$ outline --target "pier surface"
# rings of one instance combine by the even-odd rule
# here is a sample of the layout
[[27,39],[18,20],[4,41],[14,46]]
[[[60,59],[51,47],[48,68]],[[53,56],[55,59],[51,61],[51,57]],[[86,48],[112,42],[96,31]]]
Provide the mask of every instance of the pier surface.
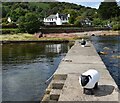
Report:
[[[92,43],[90,42],[87,43],[86,47],[81,47],[79,41],[76,41],[76,42],[72,48],[68,51],[67,55],[63,59],[58,67],[58,68],[54,74],[53,80],[52,80],[50,84],[46,90],[46,94],[44,96],[42,101],[113,101],[118,102],[118,88],[115,82],[109,73],[109,72],[98,54],[95,49]],[[101,77],[100,78],[99,85],[99,89],[95,91],[94,95],[87,95],[83,94],[83,89],[79,83],[79,78],[80,74],[90,69],[95,69],[100,72]]]

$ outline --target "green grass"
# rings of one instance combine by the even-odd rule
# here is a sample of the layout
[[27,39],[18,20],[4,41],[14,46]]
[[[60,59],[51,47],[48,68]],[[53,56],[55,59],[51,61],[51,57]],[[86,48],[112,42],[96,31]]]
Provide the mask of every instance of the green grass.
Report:
[[56,40],[60,41],[61,40],[66,40],[73,41],[77,39],[80,39],[80,37],[68,38],[64,38],[60,37],[62,38],[58,37],[44,37],[38,38],[31,34],[23,33],[24,34],[20,33],[19,33],[17,34],[10,34],[0,35],[0,40],[5,41],[16,41],[16,40],[20,41],[27,40],[25,41],[30,40],[37,40],[35,41],[39,40],[37,41],[42,40],[47,40],[45,41],[49,40],[47,41],[52,40],[50,41],[54,40],[52,41]]
[[22,34],[18,33],[20,34],[10,34],[0,35],[0,40],[4,40],[2,41],[7,40],[5,41],[10,40],[28,40],[33,38],[33,35],[27,34]]
[[16,28],[3,28],[1,29],[0,30],[19,30]]
[[12,34],[20,32],[19,31],[19,29],[17,28],[1,28],[0,31],[2,31],[2,34]]
[[37,7],[41,7],[43,9],[49,8],[49,4],[40,2],[41,3],[29,2],[30,5],[34,7],[34,6]]

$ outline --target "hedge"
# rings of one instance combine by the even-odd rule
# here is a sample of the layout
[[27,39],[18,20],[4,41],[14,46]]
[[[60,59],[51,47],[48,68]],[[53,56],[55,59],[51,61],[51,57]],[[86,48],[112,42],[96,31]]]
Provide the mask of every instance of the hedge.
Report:
[[2,29],[2,34],[15,34],[19,33],[19,30],[17,29]]
[[78,25],[73,25],[67,24],[65,25],[45,25],[41,27],[46,28],[53,28],[66,27],[81,27]]
[[80,28],[77,27],[69,28],[62,27],[64,28],[60,27],[62,28],[41,28],[40,31],[45,34],[52,33],[71,33],[78,32],[91,31],[104,30],[110,30],[110,28],[96,28],[90,27],[82,28],[78,27]]
[[115,30],[120,30],[120,24],[116,24],[115,26],[114,24],[112,29]]
[[15,23],[11,23],[7,24],[4,23],[1,25],[0,26],[2,26],[2,28],[18,28],[18,27]]

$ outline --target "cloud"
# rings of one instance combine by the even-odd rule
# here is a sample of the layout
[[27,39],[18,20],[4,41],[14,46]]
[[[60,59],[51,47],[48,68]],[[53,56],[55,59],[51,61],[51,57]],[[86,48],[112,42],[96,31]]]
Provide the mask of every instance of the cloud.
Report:
[[98,8],[101,1],[102,0],[58,0],[61,2],[65,2],[74,3],[80,5],[86,6],[87,7]]
[[[74,1],[74,3],[85,2],[103,2],[105,0],[59,0],[57,1],[64,2],[69,2],[73,3]],[[116,0],[117,2],[120,1],[120,0]],[[108,0],[110,2],[113,0]]]
[[[86,6],[86,7],[99,8],[100,3],[104,1],[105,0],[59,0],[57,1],[64,2],[75,3],[76,4]],[[120,0],[116,0],[118,3]],[[110,1],[112,0],[108,0]]]
[[105,0],[59,0],[57,1],[63,2],[67,2],[74,3],[87,2],[100,2]]

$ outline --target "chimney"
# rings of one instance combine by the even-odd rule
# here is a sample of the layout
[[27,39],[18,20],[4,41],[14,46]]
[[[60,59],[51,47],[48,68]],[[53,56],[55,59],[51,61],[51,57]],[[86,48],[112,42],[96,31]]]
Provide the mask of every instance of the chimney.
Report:
[[58,13],[56,14],[57,18],[59,18],[59,14]]
[[68,14],[68,19],[70,16],[70,14]]

